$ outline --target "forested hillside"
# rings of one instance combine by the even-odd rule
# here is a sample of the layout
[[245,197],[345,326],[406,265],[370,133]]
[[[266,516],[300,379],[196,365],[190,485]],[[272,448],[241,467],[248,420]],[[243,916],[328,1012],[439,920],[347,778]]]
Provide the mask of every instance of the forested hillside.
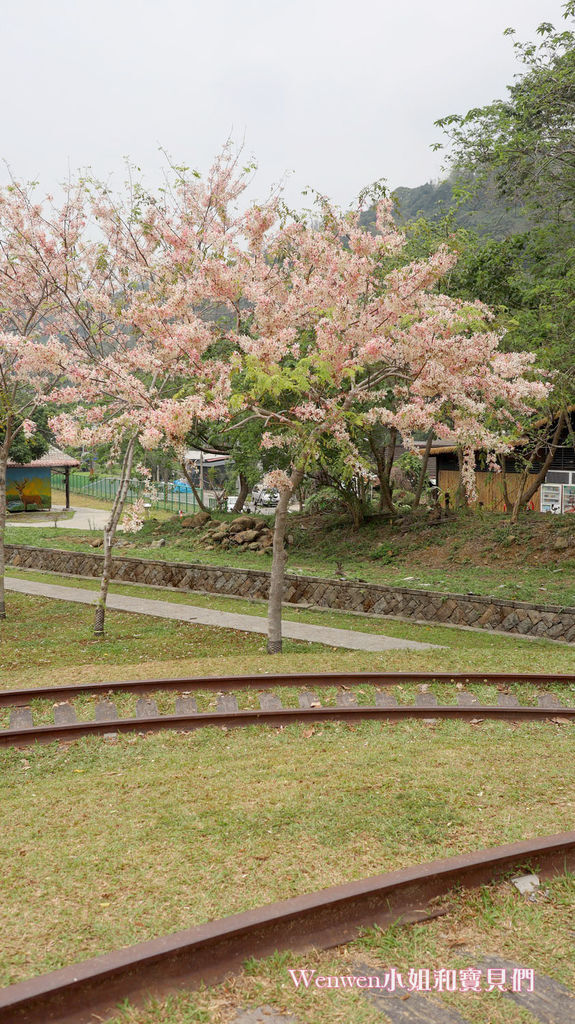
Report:
[[[471,198],[464,201],[457,196],[453,177],[440,183],[429,182],[415,188],[399,187],[393,192],[396,203],[396,219],[399,224],[404,224],[422,216],[429,220],[439,220],[452,211],[455,225],[475,231],[478,235],[501,239],[528,230],[529,224],[519,205],[513,205],[499,196],[494,186],[484,185],[473,191]],[[375,208],[367,210],[362,220],[366,226],[375,223]]]

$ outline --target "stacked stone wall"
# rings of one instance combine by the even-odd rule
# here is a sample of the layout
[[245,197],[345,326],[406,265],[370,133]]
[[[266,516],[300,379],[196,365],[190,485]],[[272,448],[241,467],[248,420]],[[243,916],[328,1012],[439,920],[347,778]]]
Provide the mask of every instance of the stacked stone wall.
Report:
[[[570,642],[575,641],[575,607],[537,605],[486,596],[443,593],[293,575],[287,574],[283,600],[290,604],[322,607],[383,616],[390,615],[408,619],[488,629]],[[270,574],[266,571],[118,557],[113,560],[112,578],[117,581],[167,587],[187,591],[262,599],[268,597]],[[6,545],[7,564],[20,567],[86,577],[99,577],[102,570],[103,555],[17,545]]]

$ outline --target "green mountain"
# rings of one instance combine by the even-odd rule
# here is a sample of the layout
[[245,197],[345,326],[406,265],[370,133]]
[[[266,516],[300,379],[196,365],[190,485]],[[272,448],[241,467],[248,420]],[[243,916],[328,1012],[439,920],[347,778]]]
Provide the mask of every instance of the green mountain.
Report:
[[[455,199],[453,182],[449,179],[441,183],[429,183],[413,188],[399,187],[391,194],[396,202],[395,215],[397,223],[402,225],[421,217],[430,220],[440,220],[452,210],[455,225],[472,230],[478,233],[498,240],[526,231],[529,227],[528,218],[519,206],[511,206],[498,195],[494,186],[487,183],[476,188],[472,196],[464,201]],[[375,209],[371,208],[362,215],[362,223],[367,227],[375,223]]]

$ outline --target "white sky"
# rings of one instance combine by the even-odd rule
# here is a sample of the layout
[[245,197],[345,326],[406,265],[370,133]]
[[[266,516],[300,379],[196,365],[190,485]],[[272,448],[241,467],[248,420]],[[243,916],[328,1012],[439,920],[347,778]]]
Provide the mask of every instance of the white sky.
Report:
[[1,49],[0,80],[2,90],[0,152],[18,178],[36,178],[49,191],[72,170],[89,165],[97,175],[122,179],[121,158],[130,156],[154,182],[162,165],[161,144],[175,160],[204,170],[229,134],[258,162],[257,195],[288,174],[286,195],[290,204],[302,204],[301,189],[309,184],[346,206],[365,184],[384,176],[391,186],[416,186],[440,175],[441,157],[429,148],[442,135],[432,122],[446,113],[460,112],[502,96],[516,69],[511,40],[501,35],[509,24],[518,29],[517,38],[533,41],[537,25],[544,20],[563,26],[561,0],[218,0],[50,0],[0,0]]

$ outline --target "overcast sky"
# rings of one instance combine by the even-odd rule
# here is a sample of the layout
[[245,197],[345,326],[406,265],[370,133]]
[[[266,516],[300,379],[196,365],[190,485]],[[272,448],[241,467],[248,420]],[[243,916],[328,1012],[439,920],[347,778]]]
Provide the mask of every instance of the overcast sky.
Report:
[[441,157],[429,147],[442,136],[433,121],[447,113],[460,112],[502,96],[516,69],[511,39],[501,36],[507,25],[516,27],[519,38],[532,40],[541,20],[563,25],[559,0],[218,0],[23,0],[17,3],[1,3],[2,57],[0,67],[2,89],[0,153],[19,178],[36,178],[50,190],[72,170],[89,165],[98,176],[113,175],[122,181],[121,160],[126,155],[142,167],[151,183],[160,176],[160,144],[178,161],[203,170],[230,134],[259,165],[255,188],[260,195],[287,174],[287,200],[299,206],[302,188],[309,184],[346,206],[365,184],[384,176],[391,186],[421,184],[440,175]]

